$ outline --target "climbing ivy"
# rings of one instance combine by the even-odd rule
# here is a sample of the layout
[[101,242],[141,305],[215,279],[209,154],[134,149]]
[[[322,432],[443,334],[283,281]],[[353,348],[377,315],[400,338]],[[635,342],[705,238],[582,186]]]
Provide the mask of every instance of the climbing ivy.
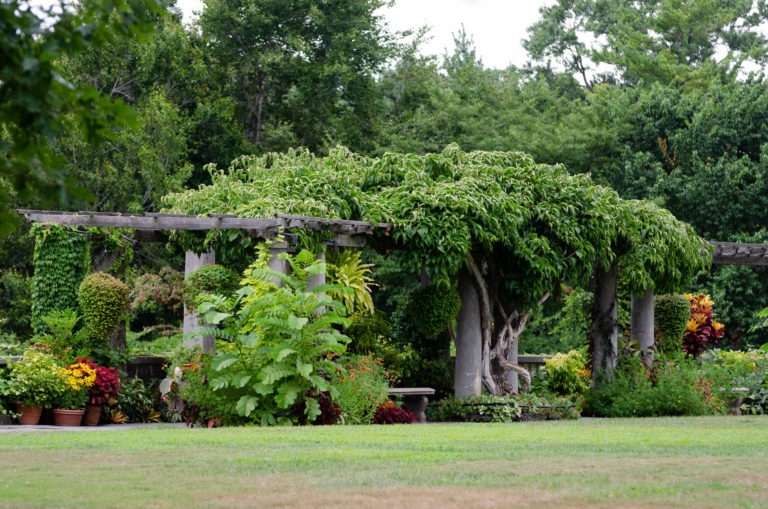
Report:
[[35,268],[32,292],[32,324],[35,334],[39,335],[49,332],[42,318],[52,312],[77,308],[77,291],[90,263],[85,235],[69,227],[49,224],[33,224],[30,233],[35,236],[34,264]]

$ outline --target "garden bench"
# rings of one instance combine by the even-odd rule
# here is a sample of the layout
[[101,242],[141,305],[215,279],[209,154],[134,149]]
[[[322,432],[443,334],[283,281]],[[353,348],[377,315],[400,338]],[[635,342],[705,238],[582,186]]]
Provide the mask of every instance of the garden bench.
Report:
[[413,388],[394,388],[389,390],[389,397],[403,397],[403,408],[417,416],[418,423],[426,423],[425,411],[428,404],[428,396],[433,396],[436,390],[426,387],[417,387]]
[[737,401],[733,404],[732,411],[734,415],[741,415],[741,411],[740,407],[741,407],[744,396],[749,393],[749,389],[744,387],[734,387],[731,391],[738,394]]

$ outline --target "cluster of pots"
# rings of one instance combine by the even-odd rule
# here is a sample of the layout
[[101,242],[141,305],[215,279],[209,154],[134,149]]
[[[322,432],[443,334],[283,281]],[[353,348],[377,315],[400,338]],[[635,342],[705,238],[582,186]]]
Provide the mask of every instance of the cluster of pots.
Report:
[[59,426],[80,426],[81,424],[87,426],[97,426],[99,422],[102,406],[91,405],[87,405],[84,410],[76,410],[54,409],[46,413],[42,407],[29,407],[18,404],[18,424],[24,425],[53,424]]

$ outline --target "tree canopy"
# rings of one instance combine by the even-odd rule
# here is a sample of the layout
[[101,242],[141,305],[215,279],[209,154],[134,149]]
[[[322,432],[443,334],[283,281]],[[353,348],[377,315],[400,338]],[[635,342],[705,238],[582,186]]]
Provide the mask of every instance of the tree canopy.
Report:
[[359,156],[339,147],[325,157],[317,157],[304,150],[238,158],[226,172],[211,167],[212,185],[164,197],[165,212],[189,214],[232,213],[244,217],[270,217],[276,212],[393,223],[393,238],[404,247],[406,264],[427,270],[435,278],[451,278],[464,263],[467,253],[481,251],[493,252],[510,265],[506,284],[509,297],[528,307],[559,280],[578,281],[590,274],[596,260],[606,266],[616,260],[628,273],[628,282],[638,290],[647,288],[665,291],[686,284],[707,261],[703,242],[688,225],[677,220],[668,212],[648,202],[621,199],[612,189],[595,185],[587,175],[570,175],[561,166],[537,165],[530,156],[519,152],[464,152],[454,144],[437,154],[420,155],[389,153],[377,159]]

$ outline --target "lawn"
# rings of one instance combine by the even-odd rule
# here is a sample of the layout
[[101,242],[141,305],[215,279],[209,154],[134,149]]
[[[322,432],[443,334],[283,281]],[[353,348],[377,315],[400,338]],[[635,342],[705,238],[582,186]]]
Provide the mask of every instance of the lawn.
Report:
[[324,507],[474,507],[549,506],[564,507],[626,506],[768,507],[768,417],[709,417],[693,418],[586,420],[569,422],[340,427],[187,429],[171,428],[83,432],[0,433],[0,507]]

